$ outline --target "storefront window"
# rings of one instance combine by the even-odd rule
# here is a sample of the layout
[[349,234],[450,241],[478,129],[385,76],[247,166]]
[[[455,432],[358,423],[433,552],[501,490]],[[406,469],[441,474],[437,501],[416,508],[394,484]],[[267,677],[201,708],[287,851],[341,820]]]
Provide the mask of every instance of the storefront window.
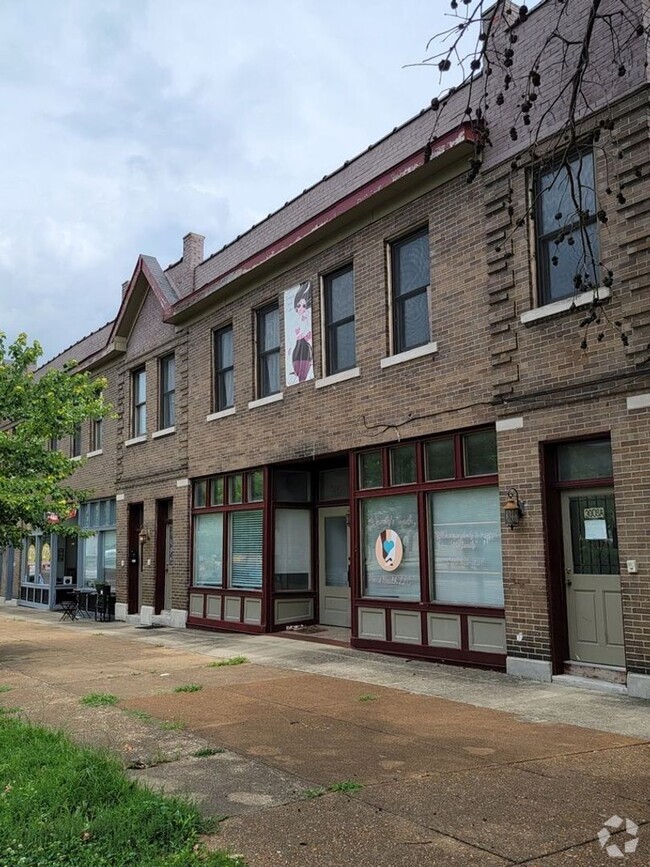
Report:
[[310,476],[309,472],[288,470],[277,470],[274,474],[274,484],[275,498],[278,502],[301,503],[311,502],[311,493]]
[[83,539],[83,572],[85,585],[95,585],[97,582],[98,556],[98,541],[97,534]]
[[263,500],[264,475],[262,469],[248,474],[248,502],[259,502]]
[[367,499],[362,502],[362,520],[363,556],[362,564],[363,580],[363,595],[370,598],[395,598],[414,601],[420,600],[419,532],[416,494]]
[[497,458],[496,435],[494,429],[489,429],[463,435],[465,471],[465,476],[473,476],[493,474],[497,474]]
[[274,582],[276,590],[306,590],[310,588],[311,578],[311,511],[306,509],[277,509],[275,513],[275,567]]
[[260,509],[248,511],[235,511],[230,514],[229,534],[230,548],[230,588],[242,590],[261,590],[262,586],[263,511]]
[[411,484],[416,482],[417,473],[416,466],[416,450],[414,444],[409,444],[390,449],[390,460],[391,484],[396,485]]
[[432,598],[439,602],[502,606],[504,604],[500,528],[500,509],[498,489],[494,487],[438,492],[428,494],[431,555]]
[[36,539],[31,539],[27,547],[26,564],[26,572],[25,577],[27,582],[35,582],[36,574]]
[[451,479],[455,478],[455,459],[454,440],[450,436],[449,438],[439,439],[428,441],[425,445],[425,477],[427,481],[433,481]]
[[348,471],[347,467],[325,470],[320,473],[319,482],[319,501],[348,500],[349,495]]
[[223,513],[198,515],[194,517],[194,549],[193,582],[195,586],[222,587],[223,539]]
[[196,482],[194,486],[194,508],[204,508],[207,504],[207,482],[204,480]]
[[240,504],[243,500],[243,478],[241,474],[237,474],[228,477],[228,501],[232,504]]
[[79,524],[85,530],[93,530],[94,534],[81,540],[80,547],[82,560],[80,573],[82,580],[78,585],[94,586],[98,584],[109,584],[115,587],[116,577],[116,503],[114,499],[104,499],[82,503],[79,512]]
[[210,482],[210,504],[214,506],[219,505],[223,505],[224,501],[224,479],[222,475],[211,479]]
[[382,455],[381,451],[377,450],[362,453],[359,457],[359,489],[366,489],[379,488],[383,486],[382,460]]

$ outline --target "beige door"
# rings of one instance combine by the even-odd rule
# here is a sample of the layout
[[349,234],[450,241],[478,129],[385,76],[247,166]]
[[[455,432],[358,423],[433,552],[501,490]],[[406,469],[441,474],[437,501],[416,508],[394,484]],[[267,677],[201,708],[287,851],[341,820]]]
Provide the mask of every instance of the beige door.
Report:
[[319,509],[319,597],[320,623],[326,625],[349,627],[351,622],[349,576],[349,509],[345,507],[328,507]]
[[571,660],[615,666],[625,666],[624,642],[616,522],[613,490],[609,488],[569,491],[562,492],[562,514],[569,648]]

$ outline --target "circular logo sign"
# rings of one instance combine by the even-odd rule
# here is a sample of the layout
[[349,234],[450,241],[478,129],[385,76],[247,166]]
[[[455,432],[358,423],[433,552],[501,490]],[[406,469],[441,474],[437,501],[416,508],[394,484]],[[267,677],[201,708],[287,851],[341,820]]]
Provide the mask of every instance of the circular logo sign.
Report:
[[380,533],[376,540],[375,547],[375,553],[376,559],[380,567],[385,571],[391,572],[396,570],[402,562],[403,556],[403,545],[401,540],[397,533],[391,529],[386,529]]

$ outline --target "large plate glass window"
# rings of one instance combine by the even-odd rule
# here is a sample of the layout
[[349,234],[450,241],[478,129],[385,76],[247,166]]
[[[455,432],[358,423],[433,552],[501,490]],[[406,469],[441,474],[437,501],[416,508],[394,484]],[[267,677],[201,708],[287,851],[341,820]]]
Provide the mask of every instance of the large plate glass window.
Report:
[[194,586],[221,587],[223,583],[223,513],[210,513],[194,516],[194,549],[193,580]]
[[363,546],[362,551],[362,566],[363,596],[371,598],[397,599],[416,601],[420,599],[419,533],[417,499],[415,494],[366,499],[362,502],[361,513]]
[[275,514],[275,560],[274,581],[276,590],[309,590],[311,583],[311,526],[312,514],[310,509],[276,509]]
[[431,577],[431,597],[439,602],[500,606],[504,605],[501,550],[499,493],[497,487],[481,487],[471,489],[434,492],[428,494],[429,506]]

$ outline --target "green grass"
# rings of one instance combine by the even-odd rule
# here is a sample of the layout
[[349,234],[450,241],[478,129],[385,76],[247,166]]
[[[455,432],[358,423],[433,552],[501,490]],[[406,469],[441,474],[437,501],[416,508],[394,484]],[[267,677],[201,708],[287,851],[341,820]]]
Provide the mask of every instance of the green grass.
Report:
[[209,663],[207,667],[214,667],[216,668],[221,667],[238,665],[247,663],[250,661],[244,656],[235,656],[230,658],[221,660],[216,660],[210,663]]
[[11,691],[12,687],[8,685],[0,685],[0,693],[5,693]]
[[15,706],[13,707],[0,707],[0,715],[15,714],[22,712],[22,707]]
[[376,695],[368,693],[369,694],[363,694],[359,696],[358,700],[361,702],[369,702],[377,700],[378,697]]
[[207,748],[202,748],[192,753],[192,756],[198,758],[207,757],[223,753],[226,751],[222,748],[213,748],[205,747]]
[[175,687],[173,691],[176,693],[192,693],[200,691],[203,689],[203,685],[191,683]]
[[118,704],[120,700],[117,696],[105,693],[91,693],[82,697],[80,701],[82,704],[90,707],[113,706]]
[[144,711],[136,710],[127,710],[126,713],[130,716],[142,722],[148,723],[152,721],[152,716],[148,713]]
[[163,720],[159,722],[159,728],[165,731],[184,730],[186,726],[184,722],[181,721]]
[[0,725],[0,867],[221,867],[242,865],[241,861],[220,852],[209,853],[200,847],[199,835],[210,829],[192,804],[181,799],[166,797],[137,785],[126,778],[117,760],[94,750],[75,746],[62,734],[31,726],[20,720],[2,717]]
[[316,788],[312,788],[305,790],[304,795],[306,799],[312,799],[320,797],[325,794],[327,790],[321,787]]
[[354,781],[342,781],[329,786],[327,790],[329,792],[337,792],[350,793],[355,792],[363,788],[362,784]]

